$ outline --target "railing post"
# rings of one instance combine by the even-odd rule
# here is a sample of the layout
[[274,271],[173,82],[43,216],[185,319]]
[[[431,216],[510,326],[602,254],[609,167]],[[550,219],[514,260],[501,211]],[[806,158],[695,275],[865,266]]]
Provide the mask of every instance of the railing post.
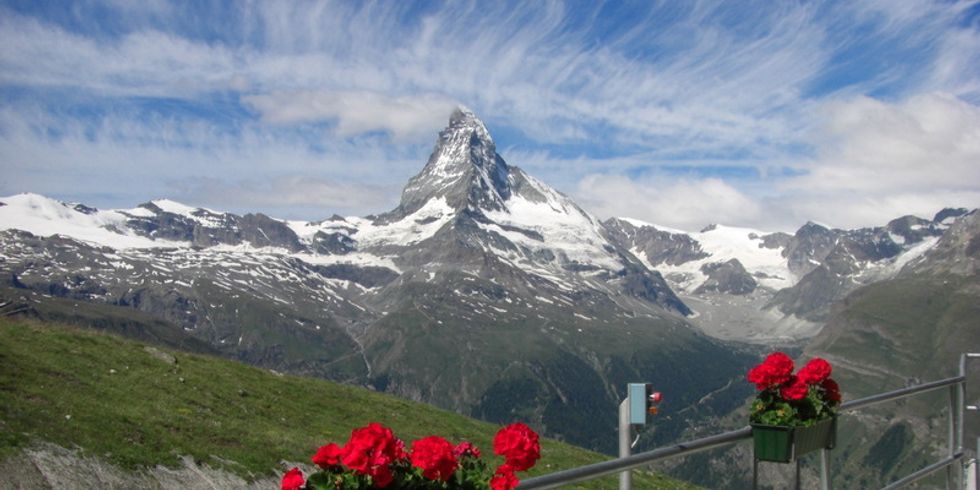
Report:
[[[959,373],[963,380],[957,384],[957,430],[956,453],[963,453],[964,438],[966,394],[966,370],[968,355],[967,353],[962,353],[960,358]],[[960,460],[959,467],[959,472],[960,488],[966,488],[965,467],[965,458]]]
[[[621,402],[619,409],[619,457],[624,458],[630,456],[631,451],[630,442],[630,416],[629,397]],[[620,473],[619,486],[619,490],[631,490],[631,470],[627,469]]]
[[[948,455],[951,459],[956,453],[956,433],[958,408],[956,403],[957,387],[959,383],[949,386],[949,392],[948,443]],[[956,472],[952,465],[946,467],[946,489],[959,488],[955,483],[954,473]]]
[[830,453],[828,449],[822,448],[820,451],[820,478],[821,490],[832,490],[832,485],[830,477],[829,466]]

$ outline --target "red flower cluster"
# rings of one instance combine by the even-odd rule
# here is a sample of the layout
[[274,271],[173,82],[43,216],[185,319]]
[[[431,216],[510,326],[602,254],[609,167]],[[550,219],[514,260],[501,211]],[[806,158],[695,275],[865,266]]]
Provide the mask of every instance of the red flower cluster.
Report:
[[282,490],[299,490],[305,482],[301,472],[298,468],[294,467],[285,474],[281,484]]
[[458,467],[458,463],[454,454],[455,447],[441,436],[429,436],[412,443],[411,461],[414,466],[423,470],[423,476],[428,479],[445,481],[449,479]]
[[826,361],[820,358],[815,358],[799,371],[798,376],[806,383],[811,385],[820,383],[829,378],[832,370],[830,364]]
[[779,393],[784,399],[791,400],[801,400],[807,396],[809,390],[809,386],[800,376],[791,376],[789,380],[786,383],[779,387]]
[[413,488],[453,488],[489,485],[494,490],[511,490],[520,482],[514,473],[532,468],[541,455],[537,434],[524,424],[513,424],[500,430],[494,440],[494,452],[504,457],[505,462],[490,474],[487,464],[479,460],[481,451],[475,445],[464,441],[455,446],[440,436],[430,436],[414,441],[409,452],[405,452],[403,442],[394,436],[391,430],[377,423],[372,423],[367,426],[353,430],[350,438],[343,447],[332,442],[319,448],[311,460],[323,470],[306,481],[298,468],[291,469],[282,479],[282,490],[301,490],[304,484],[318,488],[327,480],[338,489],[346,488],[346,482],[358,481],[357,489],[366,485],[373,488],[400,487],[408,484]]
[[340,465],[344,450],[334,443],[330,443],[330,444],[320,447],[317,452],[312,458],[312,462],[322,468],[327,469],[328,467]]
[[829,400],[836,403],[840,403],[842,399],[839,389],[838,384],[832,379],[827,378],[821,384],[821,385]]
[[[832,369],[831,365],[822,358],[814,358],[795,375],[793,375],[794,364],[791,358],[782,352],[775,352],[766,357],[763,363],[751,369],[747,376],[748,381],[755,384],[758,390],[778,389],[783,398],[791,400],[798,400],[805,397],[810,386],[819,386],[829,379]],[[836,388],[836,382],[832,385]]]
[[371,476],[374,485],[378,488],[386,488],[394,478],[388,465],[406,457],[403,450],[404,444],[396,438],[391,430],[376,423],[370,423],[368,426],[354,430],[348,442],[341,451],[340,461],[344,465],[359,474]]
[[519,483],[519,481],[515,475],[514,471],[503,465],[497,471],[490,481],[490,486],[492,490],[510,490],[516,487]]
[[775,352],[766,357],[763,363],[750,370],[748,374],[748,380],[756,385],[757,389],[762,390],[766,389],[786,383],[790,378],[794,368],[794,364],[791,358],[782,352]]
[[479,448],[468,441],[464,441],[455,446],[453,454],[458,458],[469,456],[470,457],[479,458],[481,455]]
[[830,378],[832,366],[825,359],[814,358],[794,375],[794,362],[785,353],[775,352],[766,357],[763,363],[752,368],[747,375],[748,381],[754,384],[760,392],[753,406],[752,421],[772,425],[787,425],[804,424],[832,416],[841,400],[839,386]]
[[493,442],[495,454],[504,456],[506,462],[505,465],[515,471],[524,471],[534,466],[540,456],[539,436],[527,426],[521,423],[515,423],[499,431],[495,437]]

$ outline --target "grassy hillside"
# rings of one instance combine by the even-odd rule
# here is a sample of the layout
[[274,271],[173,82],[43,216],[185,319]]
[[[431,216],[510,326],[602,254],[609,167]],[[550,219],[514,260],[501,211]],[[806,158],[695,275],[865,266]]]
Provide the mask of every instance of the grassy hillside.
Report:
[[[38,441],[48,441],[64,447],[77,447],[129,470],[161,464],[175,467],[181,454],[248,478],[279,472],[280,461],[307,461],[316,447],[328,441],[345,441],[351,429],[374,420],[389,426],[403,439],[410,440],[435,433],[455,441],[467,438],[489,452],[490,442],[498,427],[421,404],[325,381],[282,375],[215,357],[171,351],[105,334],[40,323],[0,319],[0,459],[10,456]],[[532,474],[541,474],[600,460],[604,456],[551,440],[543,440],[542,460]],[[687,484],[644,473],[636,478],[638,488],[690,488]],[[615,486],[614,479],[605,479],[583,488],[609,488]]]

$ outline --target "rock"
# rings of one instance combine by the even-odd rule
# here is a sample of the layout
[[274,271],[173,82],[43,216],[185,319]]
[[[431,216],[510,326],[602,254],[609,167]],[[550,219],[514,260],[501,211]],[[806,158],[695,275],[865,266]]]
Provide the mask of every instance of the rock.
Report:
[[177,362],[176,358],[171,354],[162,351],[154,347],[147,346],[143,348],[150,356],[162,361],[166,363],[174,366]]
[[[79,451],[71,450],[49,443],[41,443],[33,447],[0,461],[0,488],[20,489],[71,488],[96,488],[187,489],[216,490],[277,488],[280,476],[275,476],[249,482],[234,474],[195,462],[193,458],[187,456],[181,457],[181,465],[175,468],[157,467],[134,471],[126,470],[99,458],[82,455]],[[311,468],[298,464],[308,473]]]
[[749,294],[755,290],[758,284],[737,259],[732,259],[726,262],[720,263],[706,264],[701,267],[701,271],[709,277],[694,293],[700,294],[709,291],[715,291],[737,295]]

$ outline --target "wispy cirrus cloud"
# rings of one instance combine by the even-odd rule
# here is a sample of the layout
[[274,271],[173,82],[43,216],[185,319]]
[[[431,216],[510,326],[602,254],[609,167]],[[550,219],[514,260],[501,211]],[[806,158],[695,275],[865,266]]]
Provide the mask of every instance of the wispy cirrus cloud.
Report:
[[329,91],[298,91],[244,96],[242,100],[246,106],[258,112],[264,121],[276,124],[299,124],[313,122],[336,120],[336,131],[339,136],[351,136],[373,131],[386,131],[396,140],[413,140],[429,138],[446,124],[446,117],[459,103],[442,96],[425,94],[393,98],[372,92],[356,91],[333,92]]
[[[935,187],[932,199],[884,199],[890,195],[911,195],[901,182],[886,179],[873,192],[882,213],[829,214],[829,207],[803,206],[834,189],[815,190],[843,169],[870,169],[875,158],[900,162],[957,158],[941,152],[964,136],[945,131],[929,136],[936,141],[897,152],[907,135],[902,126],[874,118],[834,134],[849,111],[867,117],[876,111],[952,120],[980,103],[980,41],[977,2],[887,1],[851,2],[668,2],[643,4],[538,2],[530,4],[459,2],[437,4],[337,2],[302,3],[269,2],[172,4],[79,2],[70,9],[24,4],[0,6],[0,88],[7,103],[0,115],[0,162],[7,175],[0,188],[64,194],[57,168],[79,175],[87,192],[125,206],[119,187],[135,196],[170,191],[161,183],[184,179],[229,179],[229,187],[288,180],[298,175],[353,188],[397,188],[421,164],[453,104],[465,103],[486,119],[506,157],[567,192],[590,201],[599,214],[616,212],[623,194],[602,195],[588,186],[630,189],[630,195],[712,196],[735,211],[691,204],[684,213],[660,213],[651,205],[640,218],[656,221],[684,215],[690,229],[714,221],[777,226],[815,210],[814,219],[844,224],[925,207],[922,202],[968,205],[977,187]],[[389,203],[365,191],[363,205],[337,204],[354,213],[377,212]],[[973,175],[967,165],[948,165],[935,170],[947,176],[943,182],[965,181]],[[310,219],[334,212],[326,202],[311,202],[304,212]],[[912,164],[895,173],[912,176],[927,171]],[[261,193],[241,192],[260,206]],[[701,169],[690,176],[676,171],[684,167]],[[120,187],[127,174],[141,179]],[[716,169],[749,168],[747,174]],[[298,202],[290,213],[304,213]]]

